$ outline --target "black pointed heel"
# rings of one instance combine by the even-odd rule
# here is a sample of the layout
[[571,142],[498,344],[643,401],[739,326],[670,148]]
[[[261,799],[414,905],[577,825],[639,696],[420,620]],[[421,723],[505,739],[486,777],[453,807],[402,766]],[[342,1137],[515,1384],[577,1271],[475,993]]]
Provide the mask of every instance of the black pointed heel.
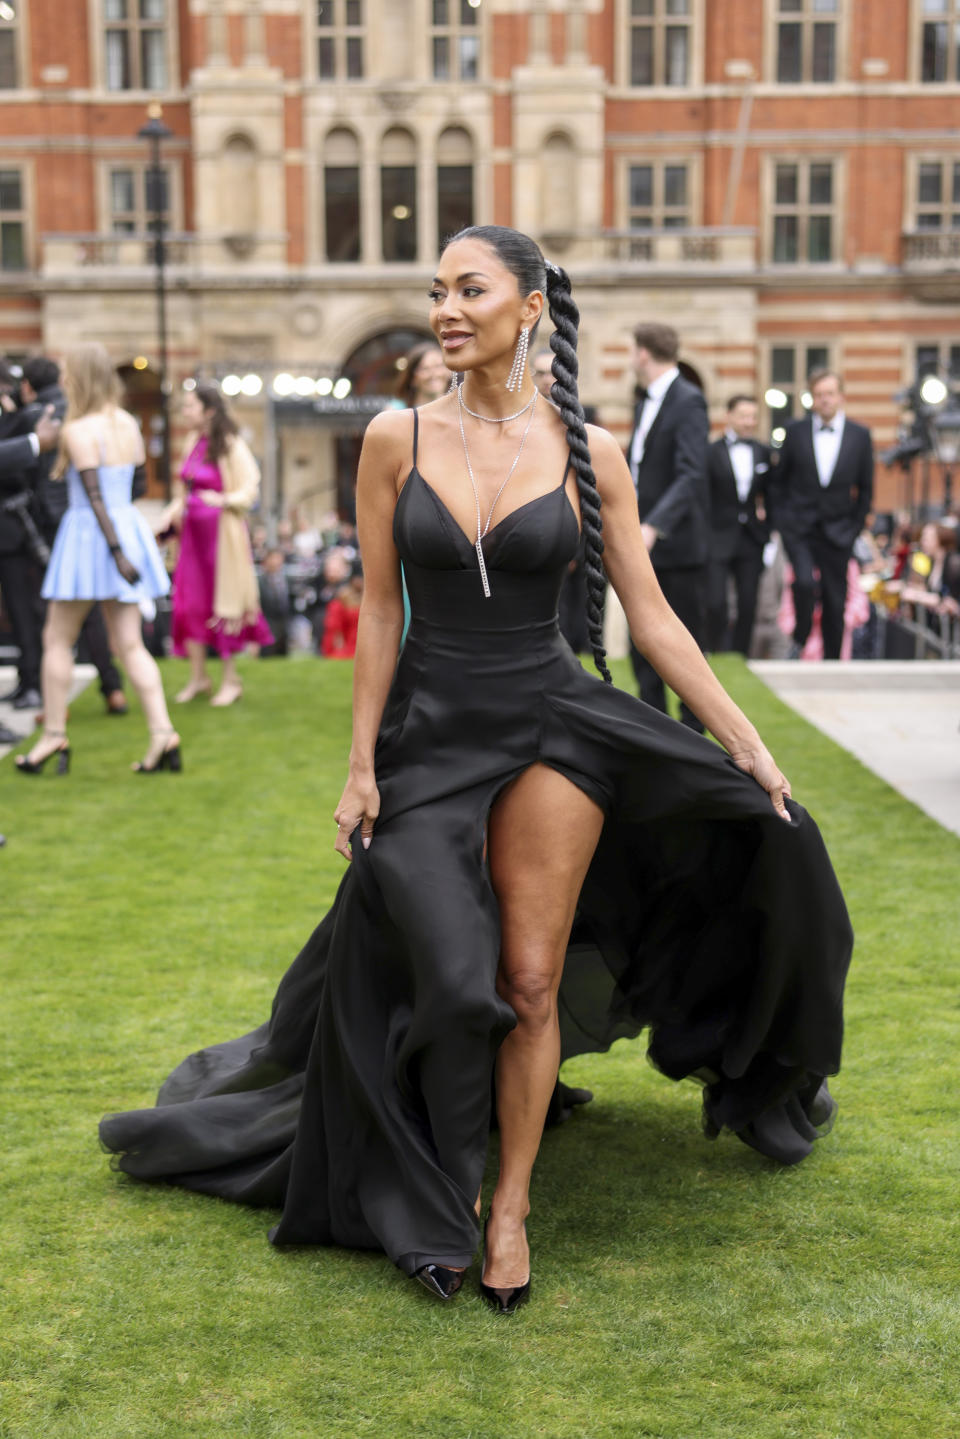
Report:
[[486,1235],[487,1225],[485,1223],[483,1255],[479,1288],[482,1298],[497,1314],[508,1315],[515,1313],[517,1309],[529,1301],[531,1291],[532,1275],[521,1285],[509,1287],[496,1287],[485,1284],[482,1277],[486,1267]]
[[446,1267],[435,1264],[427,1264],[415,1271],[413,1277],[438,1299],[445,1301],[452,1299],[462,1286],[465,1271]]
[[56,755],[57,759],[55,770],[56,775],[65,775],[69,773],[70,763],[70,747],[68,743],[64,743],[40,760],[35,762],[30,760],[27,756],[16,756],[15,765],[19,773],[27,775],[39,775],[48,761]]

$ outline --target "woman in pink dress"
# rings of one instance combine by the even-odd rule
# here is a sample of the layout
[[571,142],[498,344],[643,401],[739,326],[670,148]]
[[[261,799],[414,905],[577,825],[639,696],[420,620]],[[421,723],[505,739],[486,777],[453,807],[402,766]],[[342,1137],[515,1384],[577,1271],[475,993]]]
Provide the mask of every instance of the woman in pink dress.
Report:
[[255,503],[259,489],[259,469],[216,385],[201,381],[184,399],[182,414],[191,429],[176,494],[161,523],[162,530],[174,526],[180,531],[180,551],[173,581],[172,637],[174,654],[189,657],[191,669],[189,682],[174,698],[182,704],[212,690],[205,664],[208,646],[214,647],[223,664],[220,687],[210,702],[217,707],[233,704],[244,691],[236,667],[236,656],[249,645],[272,644],[272,634],[262,615],[245,515]]

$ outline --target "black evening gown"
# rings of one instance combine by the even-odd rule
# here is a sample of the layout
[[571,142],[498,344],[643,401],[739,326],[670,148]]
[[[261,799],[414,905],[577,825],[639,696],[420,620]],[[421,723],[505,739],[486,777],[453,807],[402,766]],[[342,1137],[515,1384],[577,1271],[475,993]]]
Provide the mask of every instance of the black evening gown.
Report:
[[249,1035],[193,1053],[165,1080],[155,1108],[108,1116],[101,1124],[102,1141],[124,1173],[242,1202],[283,1209],[273,1242],[383,1249],[407,1274],[428,1262],[466,1266],[479,1237],[474,1205],[486,1162],[494,1055],[516,1017],[497,993],[498,909],[483,855],[489,807],[506,784],[536,762],[559,771],[603,808],[606,823],[579,900],[560,993],[563,1056],[606,1049],[614,1039],[650,1029],[650,1058],[670,1078],[695,1077],[703,1083],[706,1133],[726,1128],[783,1163],[800,1160],[830,1123],[834,1106],[824,1080],[841,1062],[842,991],[853,940],[844,901],[816,825],[791,801],[789,824],[776,815],[764,790],[713,743],[586,672],[559,634],[556,599],[578,541],[577,520],[563,484],[503,517],[484,540],[492,595],[485,599],[474,548],[415,464],[396,506],[394,529],[412,606],[412,621],[383,716],[375,755],[381,810],[369,851],[358,843],[332,906],[280,983],[269,1020]]

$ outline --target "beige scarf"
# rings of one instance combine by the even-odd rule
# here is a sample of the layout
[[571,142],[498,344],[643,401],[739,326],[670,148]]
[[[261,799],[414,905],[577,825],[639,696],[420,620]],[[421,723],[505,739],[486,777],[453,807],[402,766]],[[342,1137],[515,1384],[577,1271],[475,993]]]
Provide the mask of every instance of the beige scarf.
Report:
[[[226,452],[218,462],[223,488],[223,504],[219,515],[213,613],[214,621],[221,621],[228,632],[235,633],[255,622],[260,606],[249,535],[245,516],[258,497],[260,478],[259,468],[247,444],[237,435],[228,439]],[[164,513],[160,529],[173,525],[179,528],[185,504],[183,484],[177,483],[175,497]],[[195,432],[187,436],[184,454],[184,462],[198,441],[199,435]]]

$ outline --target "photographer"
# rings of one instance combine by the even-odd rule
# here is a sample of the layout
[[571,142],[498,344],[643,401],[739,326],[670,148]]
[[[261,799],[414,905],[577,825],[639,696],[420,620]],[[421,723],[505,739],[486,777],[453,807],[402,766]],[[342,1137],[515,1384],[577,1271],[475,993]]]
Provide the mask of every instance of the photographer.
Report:
[[[20,684],[12,697],[16,708],[27,708],[25,704],[18,704],[16,696],[23,692],[24,679],[33,680],[35,691],[39,683],[40,641],[39,631],[34,629],[33,590],[29,585],[37,557],[31,555],[28,531],[20,517],[22,504],[29,501],[30,492],[26,480],[42,453],[53,450],[57,444],[60,426],[49,407],[38,418],[35,431],[17,438],[0,438],[0,587],[20,651]],[[0,726],[0,743],[13,743],[20,737]],[[34,542],[43,543],[33,526]],[[22,637],[25,631],[27,644],[26,659]],[[17,413],[4,406],[5,416]]]
[[33,431],[35,422],[24,416],[19,405],[19,377],[10,366],[0,362],[0,440],[6,440],[4,461],[0,475],[0,591],[19,653],[18,684],[12,692],[2,697],[19,709],[40,707],[40,672],[42,612],[39,599],[39,581],[49,553],[30,509],[41,440],[23,431]]

